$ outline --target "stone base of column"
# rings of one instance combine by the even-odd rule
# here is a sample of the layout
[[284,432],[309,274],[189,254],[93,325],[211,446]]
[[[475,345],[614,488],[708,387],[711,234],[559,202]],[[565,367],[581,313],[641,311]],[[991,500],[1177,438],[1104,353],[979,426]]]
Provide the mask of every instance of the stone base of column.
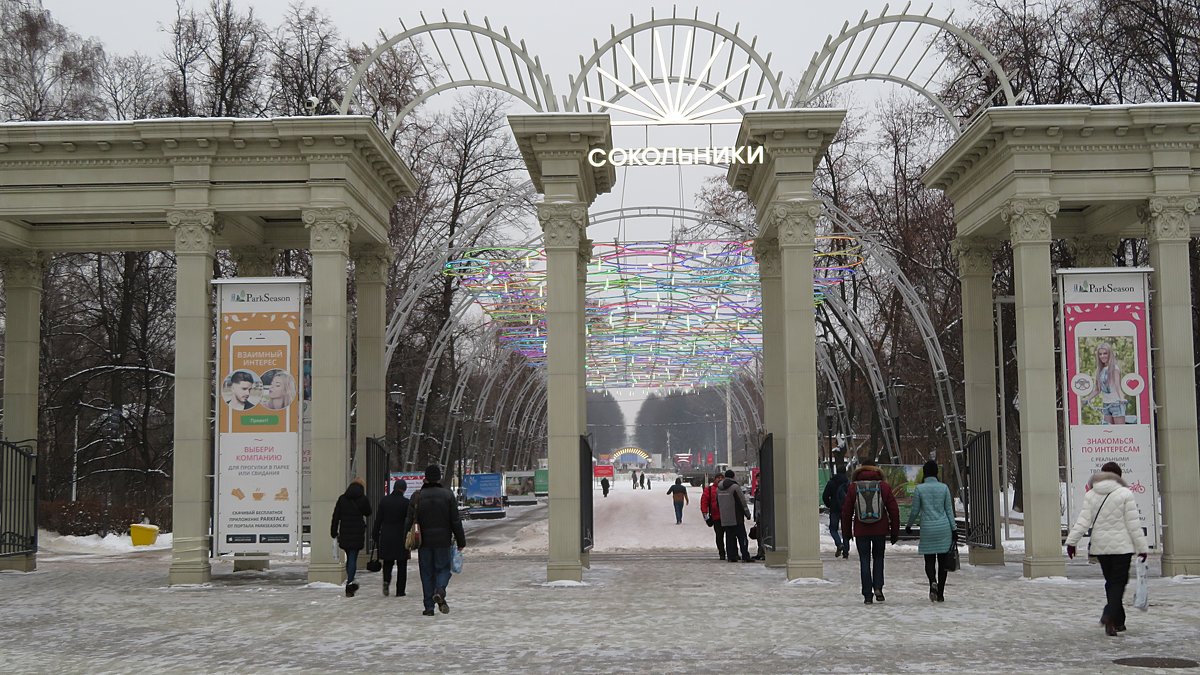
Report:
[[787,549],[778,549],[774,550],[765,550],[765,565],[770,568],[782,568],[787,566]]
[[0,558],[0,571],[32,572],[36,570],[36,554],[25,554],[23,555],[10,556]]
[[585,569],[590,569],[590,551],[583,551],[580,556],[581,562],[581,567]]
[[547,578],[548,582],[564,581],[583,582],[582,573],[583,567],[581,563],[568,561],[550,561],[547,566]]
[[974,565],[996,565],[1001,566],[1005,565],[1003,548],[999,547],[991,549],[976,547],[969,547],[968,560],[969,564]]
[[816,560],[789,560],[786,565],[787,577],[789,581],[796,579],[823,579],[823,563],[818,559]]
[[1161,563],[1162,576],[1167,577],[1182,575],[1200,575],[1200,555],[1180,555],[1164,554]]
[[308,570],[308,581],[311,583],[323,582],[339,585],[345,580],[345,569],[344,564],[337,562],[331,563],[310,563]]
[[1023,575],[1027,578],[1062,577],[1066,576],[1065,562],[1062,558],[1040,559],[1026,555],[1023,559]]
[[211,581],[211,567],[207,559],[200,561],[173,561],[169,570],[169,585],[190,585],[207,583]]
[[[269,570],[269,559],[259,554],[235,554],[233,572],[246,571],[262,571]],[[245,557],[248,555],[254,555],[258,557],[251,558]]]

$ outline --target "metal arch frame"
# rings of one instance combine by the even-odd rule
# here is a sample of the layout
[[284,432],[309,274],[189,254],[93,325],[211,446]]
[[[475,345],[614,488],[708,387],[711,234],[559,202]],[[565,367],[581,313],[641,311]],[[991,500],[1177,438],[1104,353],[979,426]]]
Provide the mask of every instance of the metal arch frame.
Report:
[[404,459],[406,465],[416,459],[418,441],[424,427],[425,412],[428,404],[428,396],[434,373],[446,348],[452,341],[452,332],[473,302],[468,296],[464,295],[455,299],[449,316],[442,326],[427,357],[419,385],[414,407],[414,414],[410,423],[410,431],[407,441]]
[[[461,406],[468,382],[475,369],[476,361],[486,347],[485,341],[481,339],[471,342],[470,352],[465,359],[465,366],[460,370],[447,411],[446,421],[444,425],[441,452],[439,456],[439,465],[448,466],[450,450],[456,434],[457,422],[462,416]],[[484,331],[493,332],[485,326]]]
[[[821,49],[815,53],[790,100],[791,107],[801,107],[827,91],[852,81],[874,80],[887,81],[907,87],[917,92],[933,103],[957,131],[963,127],[944,102],[927,89],[945,62],[945,58],[932,72],[923,86],[910,78],[932,47],[932,43],[928,44],[906,77],[891,74],[905,54],[922,26],[930,26],[949,33],[965,42],[983,58],[997,78],[999,86],[991,95],[1004,94],[1006,105],[1017,105],[1019,97],[1013,91],[1007,75],[998,58],[971,34],[949,21],[953,10],[943,20],[929,16],[933,6],[922,15],[908,13],[910,2],[897,14],[887,14],[888,8],[886,4],[878,17],[867,19],[868,13],[864,12],[858,23],[852,27],[846,22],[837,36],[829,36]],[[900,26],[907,23],[918,24],[886,73],[874,72]],[[872,40],[879,28],[890,24],[892,28],[867,72],[859,73],[855,72],[872,44]],[[859,35],[870,30],[847,75],[838,75],[850,55]],[[828,82],[823,81],[832,66],[843,43],[847,46],[833,71],[834,79]],[[973,113],[968,120],[975,118]]]
[[[500,33],[492,29],[489,18],[485,17],[481,26],[472,23],[464,10],[462,22],[451,21],[443,9],[441,22],[429,23],[421,12],[422,25],[410,29],[400,20],[403,31],[377,46],[357,68],[345,91],[339,110],[339,114],[349,114],[354,92],[358,89],[367,71],[381,55],[403,40],[413,41],[419,36],[428,35],[444,71],[449,73],[451,67],[436,40],[436,32],[448,31],[458,57],[457,63],[467,75],[467,79],[453,79],[423,92],[396,114],[386,130],[389,139],[404,117],[418,105],[434,95],[450,89],[475,86],[494,89],[505,92],[521,100],[537,112],[558,112],[558,104],[551,80],[544,72],[538,57],[531,56],[523,39],[518,43],[513,40],[506,25]],[[480,79],[473,76],[455,31],[469,34],[486,79]],[[485,52],[477,36],[482,36],[491,42],[494,65],[498,66],[502,81],[493,78]],[[508,52],[520,90],[514,87],[501,55],[501,46]],[[528,88],[517,60],[523,63],[529,82]],[[426,76],[433,82],[433,75],[426,71]]]
[[[698,9],[692,18],[678,17],[673,14],[670,18],[654,18],[652,11],[651,20],[636,24],[634,17],[630,15],[630,27],[619,32],[610,24],[610,38],[601,46],[593,39],[594,50],[592,56],[585,60],[581,54],[579,73],[569,77],[569,93],[563,97],[563,110],[569,112],[580,112],[580,90],[587,91],[587,80],[603,58],[611,51],[615,62],[616,54],[614,50],[617,44],[629,37],[661,27],[672,27],[672,37],[676,27],[685,26],[710,32],[714,35],[713,43],[718,35],[730,42],[747,56],[747,62],[759,66],[760,80],[770,84],[771,94],[768,98],[767,107],[784,107],[788,98],[779,85],[784,73],[772,73],[770,63],[771,53],[764,59],[756,50],[757,36],[748,43],[738,34],[740,24],[735,25],[735,29],[731,32],[716,23],[698,19]],[[681,76],[672,74],[666,77],[667,82],[679,82]],[[590,112],[594,109],[589,102],[586,108]],[[614,101],[603,96],[601,91],[601,98],[610,102]],[[692,62],[689,58],[689,75]],[[757,109],[757,102],[751,109]],[[736,50],[731,49],[730,57]],[[643,79],[642,86],[648,84]],[[674,65],[672,53],[672,70]]]
[[823,341],[816,341],[816,350],[817,366],[825,376],[830,386],[835,408],[842,428],[848,432],[851,430],[848,414],[848,410],[841,381],[836,371],[829,349],[828,344]]
[[[493,388],[500,375],[504,370],[505,365],[518,357],[514,353],[504,352],[502,358],[497,358],[492,361],[484,384],[476,398],[474,410],[469,419],[472,424],[471,431],[467,441],[469,448],[475,448],[477,445],[483,412],[490,397]],[[519,367],[513,369],[514,376],[521,371]]]

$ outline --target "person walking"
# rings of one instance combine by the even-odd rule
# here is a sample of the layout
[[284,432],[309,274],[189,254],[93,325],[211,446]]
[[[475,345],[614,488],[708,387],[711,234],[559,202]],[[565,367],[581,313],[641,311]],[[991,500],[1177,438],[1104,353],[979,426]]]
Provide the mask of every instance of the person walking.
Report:
[[748,549],[748,541],[745,520],[749,514],[749,509],[740,484],[736,482],[734,470],[725,470],[724,478],[718,486],[717,497],[722,526],[725,534],[727,558],[728,562],[738,562],[740,557],[741,562],[752,562]]
[[676,520],[676,524],[682,524],[683,510],[685,505],[689,503],[687,489],[682,484],[682,478],[676,478],[675,483],[669,487],[667,493],[672,497]]
[[724,528],[721,523],[721,516],[717,497],[718,485],[722,478],[720,475],[714,475],[710,484],[703,489],[700,502],[700,508],[706,523],[714,529],[716,546],[718,551],[720,560],[726,560],[726,554]]
[[610,488],[610,483],[607,477],[603,477],[600,482],[603,496],[605,499],[608,495]]
[[383,583],[383,596],[389,596],[393,565],[396,567],[396,597],[406,596],[407,564],[412,554],[405,548],[406,524],[410,501],[405,497],[406,483],[403,479],[393,482],[391,493],[382,498],[379,503],[378,512],[374,521],[372,537],[382,563]]
[[356,477],[338,499],[333,510],[331,526],[331,538],[335,539],[339,548],[346,552],[345,566],[347,579],[345,587],[345,595],[352,598],[360,586],[355,582],[358,554],[363,549],[366,538],[366,525],[365,518],[372,514],[372,507],[365,493],[365,480]]
[[420,543],[418,550],[418,565],[422,583],[424,615],[432,617],[435,604],[443,614],[450,611],[446,600],[447,586],[451,577],[451,567],[454,543],[460,552],[467,545],[454,494],[440,483],[442,476],[441,469],[436,465],[429,465],[425,471],[425,479],[421,489],[412,497],[405,526],[405,533],[410,530],[414,522],[419,525]]
[[899,528],[899,509],[890,486],[872,459],[868,458],[853,472],[841,510],[841,528],[843,533],[855,539],[860,562],[861,589],[865,604],[884,601],[884,545],[889,532],[893,546],[898,542]]
[[911,536],[913,522],[920,517],[920,538],[918,552],[924,555],[925,570],[929,583],[929,598],[931,602],[944,602],[944,590],[951,556],[957,543],[957,534],[952,497],[948,486],[938,480],[938,464],[931,460],[923,466],[924,481],[915,488],[909,519],[904,530]]
[[639,481],[641,489],[646,489],[646,475],[644,471],[639,474]]
[[1106,602],[1100,622],[1104,625],[1106,635],[1113,636],[1126,630],[1126,615],[1123,605],[1124,592],[1128,583],[1131,558],[1136,552],[1141,562],[1145,562],[1149,550],[1134,495],[1123,478],[1120,466],[1114,462],[1108,462],[1089,479],[1081,511],[1066,540],[1068,557],[1073,559],[1080,539],[1090,533],[1089,553],[1099,559],[1105,582]]
[[836,472],[828,482],[823,492],[822,499],[828,511],[828,529],[835,545],[835,558],[839,556],[848,559],[849,536],[844,541],[840,533],[841,513],[842,503],[839,499],[844,499],[844,491],[848,482],[844,467],[838,466]]
[[638,489],[638,480],[637,471],[632,471],[631,476],[633,485],[633,489]]

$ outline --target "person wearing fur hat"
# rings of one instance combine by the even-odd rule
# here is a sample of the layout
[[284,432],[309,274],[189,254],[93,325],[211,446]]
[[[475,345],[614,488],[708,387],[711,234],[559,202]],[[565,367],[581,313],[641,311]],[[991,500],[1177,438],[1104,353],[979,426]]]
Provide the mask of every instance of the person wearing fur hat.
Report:
[[425,469],[425,478],[422,488],[412,496],[404,531],[410,530],[414,522],[418,523],[420,534],[420,546],[418,550],[418,566],[422,583],[424,608],[423,615],[432,616],[435,604],[442,613],[449,613],[449,607],[446,600],[447,586],[451,577],[451,567],[454,543],[460,551],[466,546],[465,536],[458,510],[457,502],[451,491],[441,485],[442,471],[437,465],[431,465]]
[[346,580],[345,593],[347,597],[352,597],[359,587],[355,579],[359,551],[363,549],[366,538],[366,519],[372,512],[371,504],[365,494],[365,481],[361,478],[355,478],[336,502],[332,517],[331,530],[331,537],[337,540],[338,545],[346,554]]
[[944,591],[950,557],[957,542],[953,502],[948,486],[938,480],[938,466],[936,461],[930,460],[923,467],[924,480],[915,488],[909,519],[905,529],[906,534],[911,534],[913,522],[920,516],[920,532],[919,553],[923,554],[926,574],[929,582],[929,601],[944,602]]
[[1089,554],[1098,557],[1105,580],[1106,602],[1101,619],[1106,635],[1114,636],[1125,630],[1126,615],[1123,605],[1124,592],[1128,582],[1132,556],[1136,553],[1144,563],[1149,550],[1134,495],[1123,478],[1120,466],[1114,462],[1108,462],[1089,479],[1081,511],[1066,540],[1068,557],[1073,559],[1080,539],[1090,531]]
[[893,546],[897,543],[900,527],[898,506],[890,486],[873,460],[867,457],[852,473],[846,496],[841,509],[842,533],[855,539],[860,562],[861,590],[865,604],[884,601],[884,545],[889,532]]

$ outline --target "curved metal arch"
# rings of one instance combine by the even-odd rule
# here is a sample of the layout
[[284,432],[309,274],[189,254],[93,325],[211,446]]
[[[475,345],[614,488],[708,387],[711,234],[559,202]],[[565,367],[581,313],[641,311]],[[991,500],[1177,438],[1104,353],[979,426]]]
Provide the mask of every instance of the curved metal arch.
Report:
[[[377,46],[357,68],[346,88],[339,110],[340,114],[349,114],[353,96],[369,69],[383,54],[402,41],[414,43],[417,37],[428,37],[445,73],[452,73],[452,63],[448,62],[437,37],[439,32],[447,33],[455,49],[450,58],[466,75],[466,79],[452,77],[449,81],[423,92],[398,113],[388,127],[389,138],[404,117],[415,107],[437,93],[459,87],[475,86],[496,89],[510,94],[526,103],[537,112],[557,112],[558,105],[551,80],[543,71],[539,58],[530,55],[524,41],[515,42],[506,27],[502,27],[502,32],[495,32],[486,16],[481,26],[472,23],[467,14],[463,12],[463,21],[451,21],[443,9],[441,22],[429,23],[421,13],[423,25],[409,29],[401,20],[403,31]],[[479,79],[471,72],[471,64],[464,54],[456,33],[467,33],[478,60],[476,66],[482,68],[484,77]],[[511,60],[513,73],[511,77],[505,64],[505,55]],[[490,44],[490,51],[480,46],[480,37]],[[489,66],[496,67],[500,79],[493,75]],[[434,81],[433,75],[427,72],[430,81]]]
[[424,427],[425,413],[428,403],[428,396],[434,374],[444,351],[452,340],[452,330],[459,322],[472,303],[468,296],[463,295],[455,299],[449,316],[442,326],[427,356],[419,385],[404,458],[406,466],[416,460],[420,437]]
[[848,432],[851,428],[849,422],[848,411],[843,388],[827,344],[821,340],[816,342],[816,355],[818,368],[825,377],[830,387],[841,428]]
[[[579,72],[569,78],[569,93],[563,97],[563,111],[579,112],[581,89],[586,93],[588,79],[604,57],[611,52],[615,65],[616,59],[615,45],[636,34],[664,27],[670,27],[674,36],[674,29],[681,26],[693,28],[693,36],[698,29],[712,34],[714,44],[718,35],[742,51],[748,62],[757,65],[761,80],[770,85],[767,107],[785,107],[787,98],[780,86],[783,73],[772,73],[770,63],[771,53],[764,58],[756,51],[757,37],[748,42],[738,34],[739,24],[732,32],[716,23],[698,19],[698,12],[691,18],[673,16],[669,18],[653,18],[637,25],[630,15],[630,27],[617,33],[615,26],[610,26],[610,38],[601,45],[593,40],[594,52],[587,60],[581,55]],[[601,99],[608,100],[601,89]],[[589,102],[587,109],[590,113],[593,108]],[[674,75],[674,80],[677,85],[679,76]],[[730,49],[730,59],[735,50]],[[651,71],[649,79],[655,79]],[[693,64],[689,58],[689,67]],[[668,83],[672,76],[668,75]],[[757,109],[757,101],[753,108]]]
[[[929,16],[932,6],[923,14],[909,14],[910,1],[899,13],[889,15],[886,4],[879,16],[869,19],[866,11],[852,28],[847,21],[837,36],[829,36],[821,49],[813,55],[810,63],[790,99],[790,107],[803,107],[824,92],[847,82],[873,79],[890,82],[913,89],[936,106],[956,130],[961,130],[962,126],[947,104],[929,91],[928,86],[937,76],[947,59],[943,58],[921,85],[911,78],[932,48],[932,39],[905,76],[896,76],[892,74],[907,52],[918,32],[925,26],[933,27],[939,32],[946,32],[966,43],[984,59],[999,84],[989,99],[1003,94],[1006,105],[1016,105],[1019,97],[1013,90],[1007,75],[998,58],[971,34],[950,22],[953,11],[944,20]],[[885,71],[876,71],[899,28],[904,24],[915,24],[914,29],[895,57],[890,68]],[[869,49],[876,46],[872,42],[879,29],[887,26],[892,27],[873,61],[865,72],[857,72]],[[852,53],[859,36],[867,33],[866,40],[858,50],[849,72],[843,75],[840,71]],[[833,68],[830,81],[825,80]],[[839,59],[839,49],[845,44]]]

